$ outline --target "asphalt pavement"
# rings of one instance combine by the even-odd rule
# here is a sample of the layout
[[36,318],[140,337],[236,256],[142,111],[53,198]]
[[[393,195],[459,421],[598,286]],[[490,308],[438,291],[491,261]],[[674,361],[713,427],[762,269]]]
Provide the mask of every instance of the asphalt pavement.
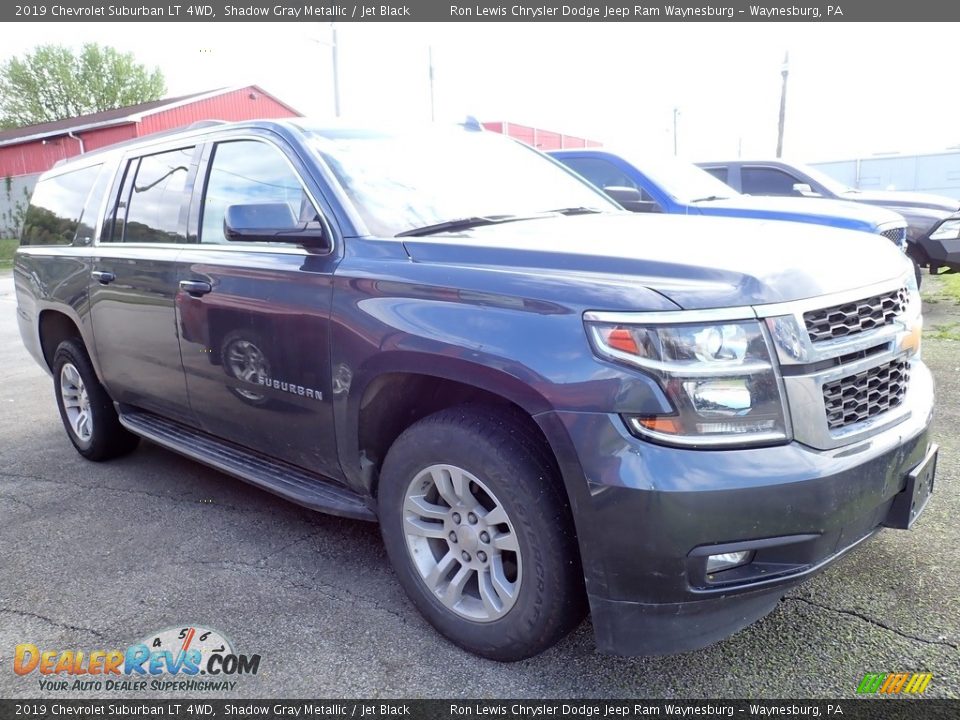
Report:
[[[589,620],[553,649],[535,659],[504,665],[470,656],[437,635],[408,602],[390,568],[375,525],[315,514],[146,442],[131,456],[103,464],[85,462],[69,444],[56,410],[51,379],[24,350],[18,334],[10,271],[0,271],[0,697],[102,697],[106,693],[41,691],[36,673],[20,678],[12,669],[15,645],[30,642],[45,650],[123,648],[163,628],[197,626],[221,630],[238,652],[262,656],[258,674],[237,676],[235,689],[208,697],[706,698],[711,697],[851,698],[865,672],[933,672],[927,697],[960,697],[960,342],[925,338],[923,352],[937,379],[938,397],[935,437],[942,448],[935,495],[914,531],[886,530],[827,571],[787,595],[769,617],[706,650],[668,657],[626,659],[596,653]],[[130,692],[110,696],[153,697],[170,695]],[[960,306],[937,309],[960,320]]]

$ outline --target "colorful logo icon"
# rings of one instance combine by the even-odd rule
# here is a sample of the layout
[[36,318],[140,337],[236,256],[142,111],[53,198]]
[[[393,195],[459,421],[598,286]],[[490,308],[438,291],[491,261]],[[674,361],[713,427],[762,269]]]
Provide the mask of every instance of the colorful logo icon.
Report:
[[856,690],[857,694],[922,694],[933,679],[932,673],[866,673]]

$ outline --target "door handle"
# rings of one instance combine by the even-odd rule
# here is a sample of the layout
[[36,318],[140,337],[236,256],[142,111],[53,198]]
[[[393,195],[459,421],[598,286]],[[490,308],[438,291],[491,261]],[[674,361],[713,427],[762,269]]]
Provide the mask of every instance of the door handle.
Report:
[[91,271],[91,277],[102,285],[106,285],[114,281],[116,277],[114,273],[106,271]]
[[199,297],[212,291],[212,286],[209,282],[199,281],[184,280],[179,282],[180,289],[192,296]]

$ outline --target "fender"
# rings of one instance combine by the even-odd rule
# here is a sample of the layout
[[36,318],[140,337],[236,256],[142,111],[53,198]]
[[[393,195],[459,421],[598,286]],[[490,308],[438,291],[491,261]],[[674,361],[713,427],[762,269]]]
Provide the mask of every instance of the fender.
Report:
[[370,386],[376,379],[391,373],[412,374],[458,382],[500,396],[517,405],[532,416],[551,409],[550,402],[529,384],[502,370],[461,358],[438,354],[406,351],[391,351],[372,356],[357,370],[351,374],[344,387],[338,388],[335,378],[333,400],[338,451],[344,473],[352,485],[368,489],[362,473],[358,433],[361,404]]

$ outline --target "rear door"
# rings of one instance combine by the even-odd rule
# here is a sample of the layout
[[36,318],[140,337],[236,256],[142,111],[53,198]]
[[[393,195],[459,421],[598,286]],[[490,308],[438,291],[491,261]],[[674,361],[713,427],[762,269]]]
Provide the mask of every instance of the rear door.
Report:
[[310,249],[287,243],[229,242],[224,235],[224,214],[229,205],[284,202],[301,221],[323,220],[318,189],[296,151],[272,134],[228,135],[206,147],[195,191],[190,233],[196,243],[188,245],[181,256],[179,281],[186,286],[177,300],[183,362],[191,404],[204,431],[331,477],[340,477],[333,426],[329,328],[333,273],[340,256],[328,222],[325,227],[331,242],[326,248]]
[[190,411],[180,353],[175,308],[177,289],[177,259],[186,241],[186,228],[191,191],[199,160],[199,146],[188,144],[132,153],[124,158],[112,192],[100,238],[92,253],[90,288],[90,314],[102,377],[112,397],[119,402],[136,406],[188,424],[196,424]]

